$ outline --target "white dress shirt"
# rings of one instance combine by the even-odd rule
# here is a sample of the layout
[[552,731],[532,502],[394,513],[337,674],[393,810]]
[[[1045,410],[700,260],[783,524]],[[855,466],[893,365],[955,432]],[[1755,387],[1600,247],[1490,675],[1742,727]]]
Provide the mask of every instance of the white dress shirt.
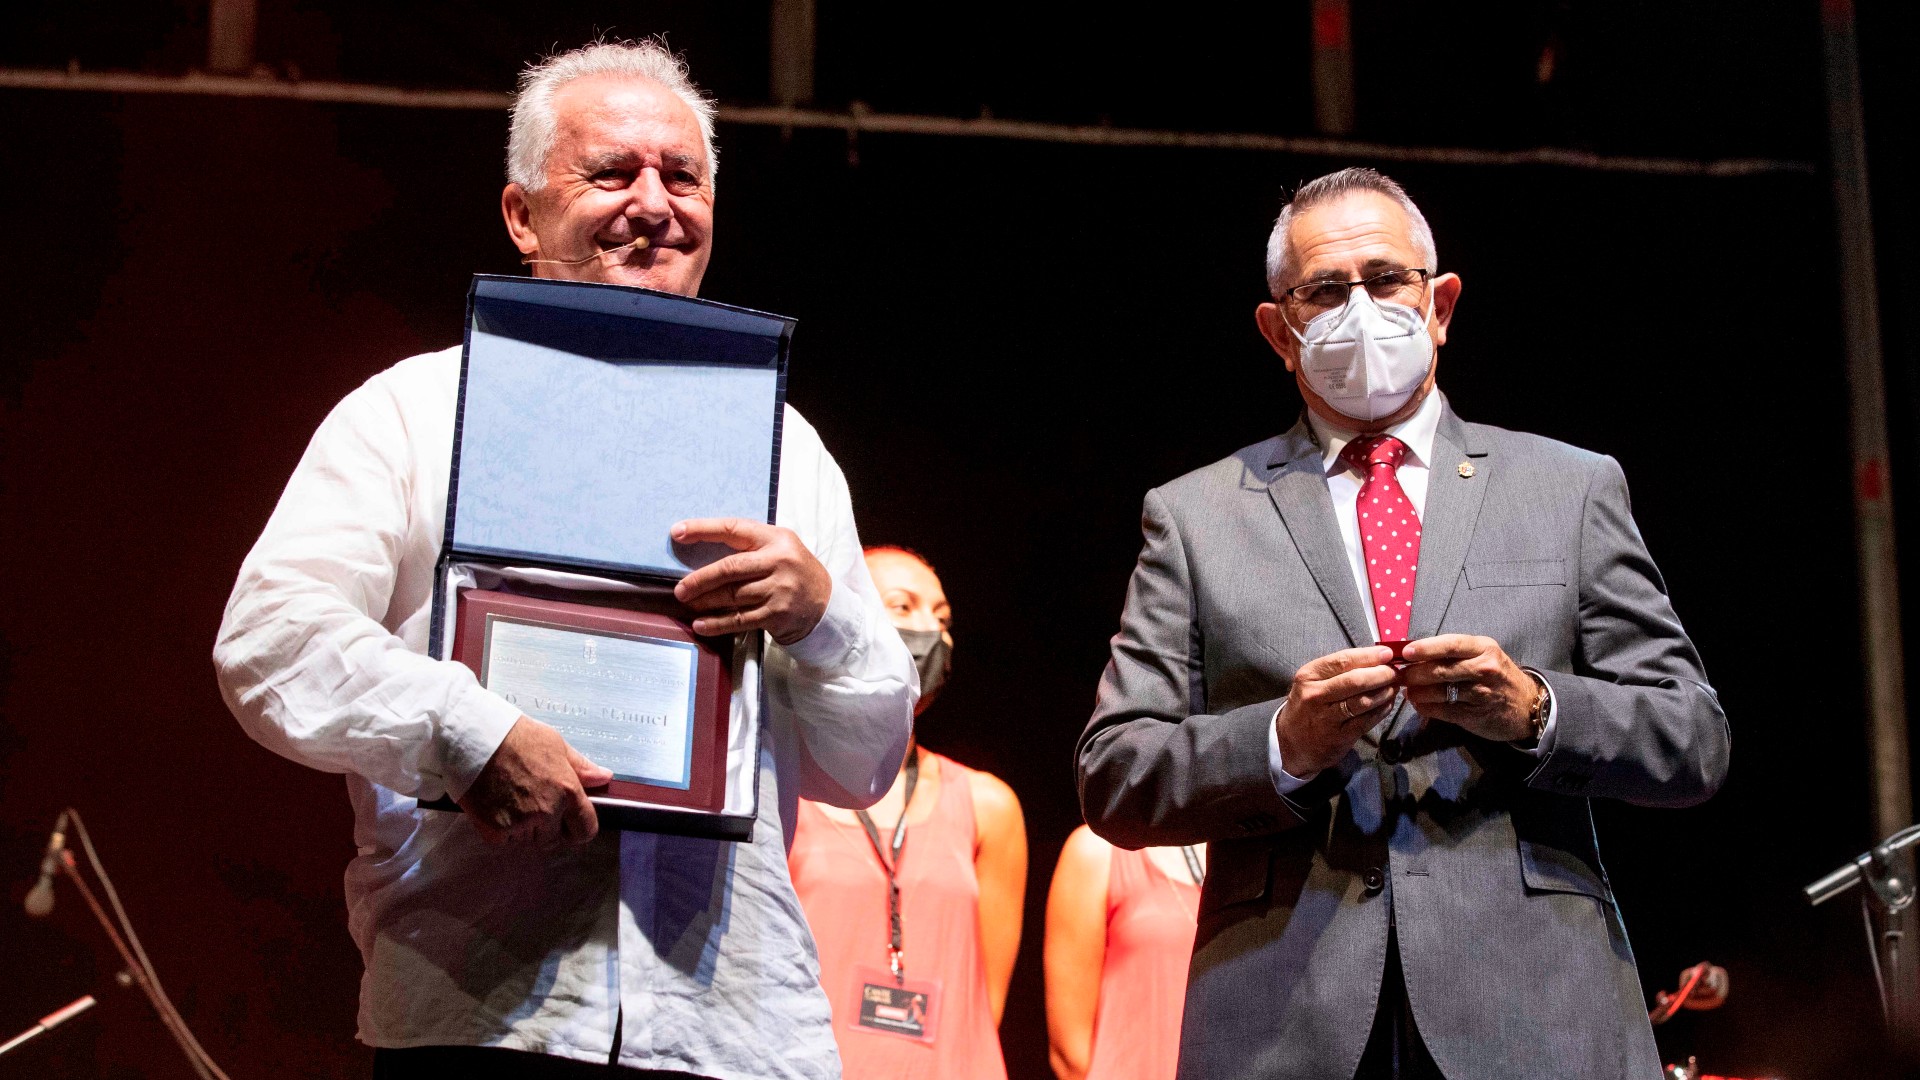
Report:
[[[426,656],[432,587],[443,531],[460,356],[459,347],[405,360],[349,394],[318,429],[262,535],[242,567],[213,653],[225,699],[247,732],[293,761],[346,775],[359,851],[345,875],[350,929],[365,958],[358,1035],[373,1046],[492,1045],[571,1058],[724,1078],[832,1078],[840,1071],[812,943],[785,864],[798,797],[861,806],[886,791],[906,750],[917,683],[912,658],[887,618],[863,561],[844,478],[812,428],[790,408],[785,417],[777,523],[793,529],[834,578],[825,617],[805,639],[783,649],[768,642],[758,818],[749,844],[604,830],[592,844],[550,851],[484,844],[462,815],[418,809],[416,801],[465,792],[520,714],[459,664]],[[760,703],[742,694],[733,722],[751,721]]]
[[[1335,515],[1372,641],[1379,641],[1378,627],[1358,524],[1358,495],[1367,477],[1340,457],[1343,449],[1360,434],[1335,425],[1309,408],[1306,418],[1323,453],[1323,466]],[[1437,389],[1430,393],[1413,415],[1385,430],[1408,447],[1395,476],[1416,516],[1424,520],[1424,505],[1430,480],[1434,442],[1445,402]],[[1269,770],[1277,791],[1285,796],[1312,780],[1294,776],[1283,768],[1276,725],[1269,728]],[[1536,748],[1527,752],[1540,756],[1548,749],[1556,708],[1550,703],[1546,728]]]

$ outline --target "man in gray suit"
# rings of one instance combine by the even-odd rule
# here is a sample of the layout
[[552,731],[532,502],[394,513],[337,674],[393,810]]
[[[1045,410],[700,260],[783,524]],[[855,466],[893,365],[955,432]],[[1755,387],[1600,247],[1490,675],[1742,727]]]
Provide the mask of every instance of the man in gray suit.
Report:
[[1259,327],[1295,377],[1308,410],[1290,430],[1147,493],[1144,542],[1093,716],[1077,748],[1081,808],[1094,831],[1123,847],[1211,842],[1181,1045],[1181,1077],[1655,1078],[1660,1070],[1628,940],[1596,847],[1589,799],[1681,807],[1707,799],[1724,780],[1730,751],[1726,720],[1631,517],[1624,477],[1615,460],[1540,437],[1463,422],[1435,389],[1436,358],[1462,287],[1457,275],[1437,274],[1430,228],[1400,187],[1372,170],[1346,169],[1304,185],[1280,217],[1268,249],[1271,302],[1258,307]]

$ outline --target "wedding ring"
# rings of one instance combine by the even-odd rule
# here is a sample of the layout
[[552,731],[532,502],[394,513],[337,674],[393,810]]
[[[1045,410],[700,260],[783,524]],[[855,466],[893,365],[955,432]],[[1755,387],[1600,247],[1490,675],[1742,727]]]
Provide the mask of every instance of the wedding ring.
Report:
[[1446,689],[1445,700],[1448,705],[1458,704],[1460,693],[1459,688],[1459,684],[1454,682],[1449,682]]
[[1350,720],[1354,717],[1350,709],[1350,701],[1347,699],[1342,699],[1339,703],[1339,708],[1343,717]]

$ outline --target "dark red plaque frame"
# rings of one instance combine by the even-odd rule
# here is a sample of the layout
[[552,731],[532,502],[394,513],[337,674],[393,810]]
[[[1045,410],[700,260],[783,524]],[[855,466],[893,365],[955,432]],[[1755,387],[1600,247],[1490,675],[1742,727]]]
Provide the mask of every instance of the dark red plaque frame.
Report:
[[458,594],[452,658],[468,666],[484,683],[483,659],[490,617],[545,627],[627,637],[650,637],[691,643],[698,651],[693,715],[690,721],[690,785],[685,790],[616,779],[604,787],[588,789],[589,795],[715,813],[723,812],[731,696],[731,639],[699,638],[676,613],[685,611],[669,597],[655,598],[645,594],[594,593],[592,603],[482,589],[467,589]]

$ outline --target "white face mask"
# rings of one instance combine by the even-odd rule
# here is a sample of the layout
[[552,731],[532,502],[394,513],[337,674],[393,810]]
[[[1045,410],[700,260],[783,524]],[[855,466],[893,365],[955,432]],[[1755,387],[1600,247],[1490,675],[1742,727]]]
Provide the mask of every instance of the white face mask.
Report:
[[1374,421],[1390,415],[1404,406],[1424,383],[1433,366],[1434,350],[1423,313],[1401,305],[1376,303],[1364,288],[1355,288],[1346,306],[1321,314],[1308,323],[1304,334],[1287,326],[1301,344],[1299,360],[1306,382],[1329,406],[1345,416],[1363,421]]

